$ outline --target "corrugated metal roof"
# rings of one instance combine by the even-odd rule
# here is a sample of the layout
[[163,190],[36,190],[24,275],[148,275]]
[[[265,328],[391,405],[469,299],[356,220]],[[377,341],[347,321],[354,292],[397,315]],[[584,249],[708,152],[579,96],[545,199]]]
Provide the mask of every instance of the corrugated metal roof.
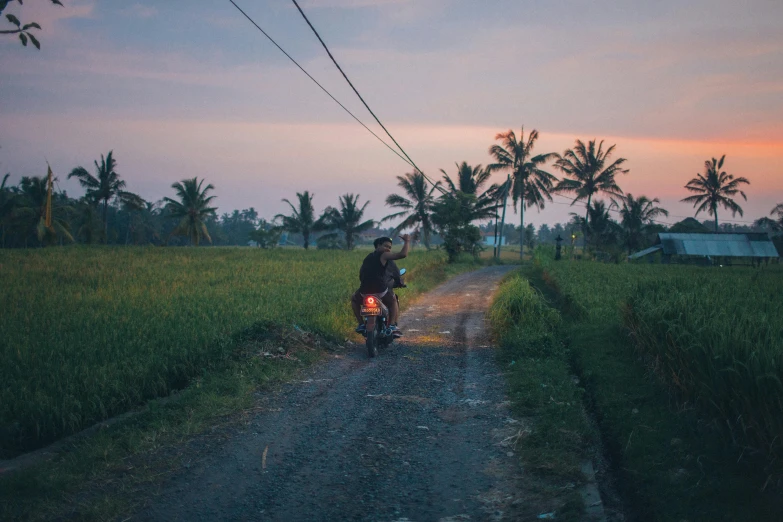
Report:
[[658,243],[666,255],[718,256],[733,257],[778,257],[779,255],[774,245],[767,234],[754,233],[746,234],[709,234],[687,233],[658,233]]
[[651,247],[641,251],[635,253],[629,256],[629,259],[637,259],[645,256],[661,249],[661,245],[658,245]]

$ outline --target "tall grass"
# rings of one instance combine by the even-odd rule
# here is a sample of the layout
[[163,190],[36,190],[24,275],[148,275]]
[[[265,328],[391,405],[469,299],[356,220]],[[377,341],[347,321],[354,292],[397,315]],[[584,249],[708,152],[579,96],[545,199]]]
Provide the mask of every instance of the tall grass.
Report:
[[627,300],[625,320],[637,347],[652,361],[655,369],[675,391],[679,401],[684,404],[693,404],[702,412],[734,443],[766,455],[771,466],[783,469],[783,320],[783,279],[779,273],[759,271],[751,275],[721,271],[693,276],[674,276],[665,280],[640,283]]
[[[96,248],[78,247],[29,251],[0,251],[0,458],[42,445],[184,386],[195,376],[202,375],[232,356],[231,335],[261,320],[305,327],[341,339],[352,325],[348,298],[358,284],[358,268],[366,252],[279,250],[266,251],[246,248]],[[401,265],[411,270],[407,280],[414,288],[417,274],[443,263],[443,257],[437,253],[413,252]]]
[[700,415],[716,426],[730,443],[764,455],[770,468],[783,469],[783,298],[783,271],[778,265],[757,269],[745,267],[702,267],[671,265],[616,265],[585,262],[550,261],[548,254],[537,259],[543,268],[543,277],[558,288],[564,299],[564,304],[587,322],[623,325],[631,334],[635,347],[671,390],[682,408],[695,406]]

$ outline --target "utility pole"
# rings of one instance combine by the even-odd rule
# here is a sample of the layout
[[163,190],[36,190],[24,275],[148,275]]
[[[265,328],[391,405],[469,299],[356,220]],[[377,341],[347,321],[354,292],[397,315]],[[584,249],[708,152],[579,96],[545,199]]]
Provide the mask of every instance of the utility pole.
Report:
[[498,217],[499,199],[496,203],[495,214],[495,230],[494,237],[493,254],[493,258],[498,258],[499,256],[498,251],[499,253],[498,244]]
[[503,209],[500,228],[500,236],[499,243],[497,239],[496,241],[498,244],[496,257],[500,260],[500,252],[502,245],[503,235],[504,229],[507,198],[511,182],[511,177],[509,174],[505,185],[504,192],[504,198]]

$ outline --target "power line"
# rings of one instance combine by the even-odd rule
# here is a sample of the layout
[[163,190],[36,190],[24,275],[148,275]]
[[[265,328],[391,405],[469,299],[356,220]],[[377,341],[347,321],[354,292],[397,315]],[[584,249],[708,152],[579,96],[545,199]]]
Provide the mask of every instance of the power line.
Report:
[[[559,204],[567,204],[571,206],[576,204],[583,208],[587,208],[587,203],[580,203],[577,199],[568,197],[561,194],[551,194],[557,197],[561,197],[568,200],[573,203],[557,202],[552,202]],[[653,219],[650,221],[660,224],[669,226],[673,226],[675,224],[660,221]],[[610,207],[606,210],[613,212],[620,213],[619,209],[615,209]]]
[[[559,204],[566,204],[571,206],[575,203],[584,208],[588,208],[585,203],[581,203],[577,200],[561,194],[552,194],[553,196],[565,198],[573,203],[569,203],[552,201],[552,203]],[[731,220],[723,219],[723,223],[729,223],[752,224],[756,222],[752,221]],[[670,223],[652,219],[653,222],[664,225],[671,226],[677,223]],[[668,217],[688,219],[694,216],[682,216],[669,214]],[[609,208],[606,210],[613,212],[620,213],[619,209]]]
[[326,51],[328,55],[349,85],[376,121],[405,156],[409,162],[423,177],[444,194],[446,194],[445,190],[435,183],[420,169],[416,165],[413,161],[382,123],[369,106],[344,72],[317,31],[307,17],[299,5],[296,0],[291,0],[294,4],[308,25],[314,33]]
[[265,36],[287,57],[305,74],[333,100],[352,117],[377,139],[404,161],[414,168],[418,169],[413,162],[399,154],[397,151],[384,141],[360,120],[313,77],[290,55],[270,36],[244,11],[232,0],[228,0]]

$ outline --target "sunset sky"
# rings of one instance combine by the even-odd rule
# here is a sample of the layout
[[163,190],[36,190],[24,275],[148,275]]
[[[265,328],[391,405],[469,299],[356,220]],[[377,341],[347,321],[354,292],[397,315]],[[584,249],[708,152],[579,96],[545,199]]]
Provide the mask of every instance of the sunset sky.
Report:
[[[768,214],[783,198],[783,1],[775,0],[552,1],[548,0],[302,0],[300,4],[356,87],[409,155],[432,179],[456,172],[455,162],[490,163],[487,151],[499,131],[538,129],[537,153],[565,151],[578,138],[616,144],[615,157],[626,157],[630,173],[617,180],[625,192],[659,198],[672,215],[663,221],[673,223],[693,214],[694,208],[678,201],[688,195],[682,186],[703,169],[705,160],[726,154],[725,171],[750,179],[744,218],[719,210],[720,220],[751,221]],[[391,212],[382,202],[397,189],[395,177],[412,170],[336,105],[226,0],[118,1],[63,0],[65,7],[52,6],[50,0],[27,0],[23,7],[14,2],[4,11],[40,24],[41,51],[22,47],[15,37],[0,37],[0,176],[9,171],[14,185],[22,175],[45,175],[47,159],[69,196],[82,196],[83,190],[66,175],[77,165],[94,172],[93,161],[112,149],[128,189],[151,201],[174,195],[170,184],[196,175],[214,185],[220,213],[253,206],[267,219],[288,209],[281,198],[295,199],[295,192],[311,190],[318,213],[344,193],[360,193],[362,202],[369,198],[368,217],[378,219]],[[383,133],[344,81],[290,0],[236,0],[238,4],[315,78],[378,134]],[[526,213],[526,223],[565,222],[570,211],[585,212],[557,197],[544,211]]]

